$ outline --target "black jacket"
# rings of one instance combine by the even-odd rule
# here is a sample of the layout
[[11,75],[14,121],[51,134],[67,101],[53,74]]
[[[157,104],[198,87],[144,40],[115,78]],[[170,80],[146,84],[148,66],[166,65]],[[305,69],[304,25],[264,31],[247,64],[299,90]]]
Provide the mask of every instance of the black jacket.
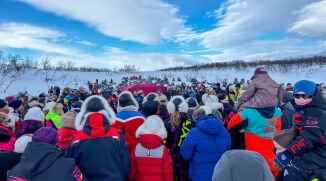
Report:
[[13,167],[18,163],[19,163],[20,159],[20,154],[15,152],[9,151],[0,151],[0,181],[5,181],[7,178],[7,171],[11,169]]
[[295,113],[295,110],[292,105],[291,102],[289,102],[281,106],[280,107],[280,108],[283,114],[281,123],[281,127],[282,131],[284,129],[288,129],[292,127],[293,125],[293,121]]
[[66,158],[63,157],[63,152],[56,145],[52,145],[47,143],[37,142],[30,142],[27,146],[24,152],[21,157],[21,161],[14,167],[9,171],[7,180],[12,180],[19,179],[31,181],[56,181],[60,180],[69,181],[73,181],[86,180],[82,175],[75,163],[74,159]]
[[105,181],[109,180],[120,181],[126,180],[131,168],[130,158],[125,140],[123,134],[118,130],[110,126],[109,122],[103,114],[94,113],[85,118],[86,120],[83,130],[76,133],[68,145],[66,152],[68,157],[75,158],[77,164],[86,178],[90,181]]
[[314,174],[319,175],[326,180],[326,116],[326,103],[321,94],[320,90],[317,90],[317,92],[310,103],[302,107],[296,106],[296,114],[294,120],[294,127],[298,134],[294,141],[292,141],[291,145],[287,148],[287,152],[293,157],[298,167],[302,168],[307,171],[310,171]]

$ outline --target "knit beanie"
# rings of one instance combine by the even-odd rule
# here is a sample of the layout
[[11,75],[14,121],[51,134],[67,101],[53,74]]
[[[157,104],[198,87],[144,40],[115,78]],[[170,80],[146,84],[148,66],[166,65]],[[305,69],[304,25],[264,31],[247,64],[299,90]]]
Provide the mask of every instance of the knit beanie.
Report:
[[15,110],[19,108],[22,104],[22,101],[20,100],[11,100],[8,105],[8,106],[13,108]]
[[10,102],[10,101],[15,99],[15,97],[13,96],[7,96],[5,99],[6,102]]
[[0,108],[2,108],[6,106],[8,104],[2,99],[0,99]]
[[32,138],[32,142],[41,142],[48,143],[54,145],[56,145],[57,144],[59,139],[58,134],[56,129],[51,127],[44,127],[39,129],[33,134]]
[[294,85],[293,94],[297,94],[299,92],[303,92],[310,95],[314,95],[314,92],[315,94],[317,88],[315,84],[315,83],[312,82],[307,80],[301,80],[297,82]]
[[75,125],[76,113],[74,112],[68,112],[64,114],[61,118],[61,127],[64,128],[70,128],[75,129]]
[[15,143],[15,146],[14,151],[18,153],[22,153],[24,152],[26,147],[29,142],[32,142],[32,137],[30,136],[25,135],[23,136],[22,136],[18,139],[17,140]]
[[290,102],[291,99],[293,99],[293,94],[290,92],[284,92],[282,98],[282,102],[286,104],[286,103]]
[[255,70],[254,75],[261,74],[267,74],[267,72],[265,68],[263,67],[259,67]]

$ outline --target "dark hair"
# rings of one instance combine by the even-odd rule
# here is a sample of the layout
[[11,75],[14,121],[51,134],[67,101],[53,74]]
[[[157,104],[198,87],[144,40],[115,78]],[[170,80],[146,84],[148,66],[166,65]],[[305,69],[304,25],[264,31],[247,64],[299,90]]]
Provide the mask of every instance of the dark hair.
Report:
[[227,96],[225,93],[221,93],[217,95],[219,100],[219,101],[224,100]]
[[291,129],[286,129],[282,130],[277,134],[273,137],[273,141],[274,141],[283,147],[286,148],[290,145],[293,140],[295,139],[296,135],[295,131]]

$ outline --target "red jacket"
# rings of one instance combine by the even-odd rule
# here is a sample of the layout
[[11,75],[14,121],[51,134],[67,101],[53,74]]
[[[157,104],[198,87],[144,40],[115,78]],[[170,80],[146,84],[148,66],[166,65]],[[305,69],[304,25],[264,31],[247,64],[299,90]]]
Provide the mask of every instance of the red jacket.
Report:
[[145,117],[141,114],[135,111],[121,111],[123,112],[119,112],[116,116],[117,120],[115,122],[113,126],[114,127],[118,129],[122,132],[124,133],[125,138],[127,145],[127,149],[128,147],[129,154],[131,154],[136,145],[139,143],[139,139],[135,137],[136,130],[137,130],[139,126],[143,124],[145,120]]
[[140,137],[140,143],[136,146],[131,155],[131,172],[129,176],[130,181],[173,181],[173,169],[171,157],[169,152],[167,148],[163,144],[162,146],[162,141],[160,137],[156,135],[150,134],[145,134]]
[[75,135],[77,131],[73,129],[69,128],[59,128],[58,131],[59,140],[57,144],[60,147],[64,149],[67,148],[69,142],[71,138]]

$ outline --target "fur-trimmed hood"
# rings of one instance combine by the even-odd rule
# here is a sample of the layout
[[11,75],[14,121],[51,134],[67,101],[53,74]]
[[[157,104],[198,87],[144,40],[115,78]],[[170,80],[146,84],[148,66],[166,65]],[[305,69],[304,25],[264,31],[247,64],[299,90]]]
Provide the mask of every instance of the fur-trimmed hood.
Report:
[[189,109],[192,108],[194,109],[198,108],[199,105],[196,99],[192,97],[188,97],[186,100],[186,101],[188,105]]
[[24,122],[26,120],[35,120],[39,121],[43,123],[44,122],[44,118],[45,118],[44,114],[40,108],[38,107],[34,107],[29,109],[28,110],[24,118]]
[[91,95],[93,96],[88,97],[83,103],[80,111],[76,118],[75,123],[76,130],[81,131],[79,130],[83,130],[84,127],[88,117],[92,114],[95,113],[99,113],[101,114],[109,121],[110,125],[113,125],[115,121],[116,120],[114,111],[110,108],[107,102],[103,97],[96,95]]
[[153,134],[159,136],[162,140],[167,138],[167,132],[162,119],[158,116],[156,115],[151,115],[153,116],[149,116],[145,121],[137,130],[135,134],[136,137],[138,138],[143,135],[146,134]]
[[223,109],[223,104],[218,102],[220,101],[219,100],[217,96],[213,95],[204,94],[202,97],[202,101],[205,106],[210,106],[212,110],[213,109]]
[[173,114],[175,111],[184,112],[182,113],[187,113],[188,109],[189,108],[187,103],[183,96],[177,95],[175,96],[173,96],[167,104],[167,107],[169,114]]
[[156,93],[150,93],[145,97],[144,98],[142,104],[144,104],[148,101],[155,101],[160,102],[160,98],[158,94]]
[[139,105],[138,103],[131,92],[129,91],[124,91],[120,93],[118,97],[118,105],[117,112],[128,111],[138,111],[139,107]]

